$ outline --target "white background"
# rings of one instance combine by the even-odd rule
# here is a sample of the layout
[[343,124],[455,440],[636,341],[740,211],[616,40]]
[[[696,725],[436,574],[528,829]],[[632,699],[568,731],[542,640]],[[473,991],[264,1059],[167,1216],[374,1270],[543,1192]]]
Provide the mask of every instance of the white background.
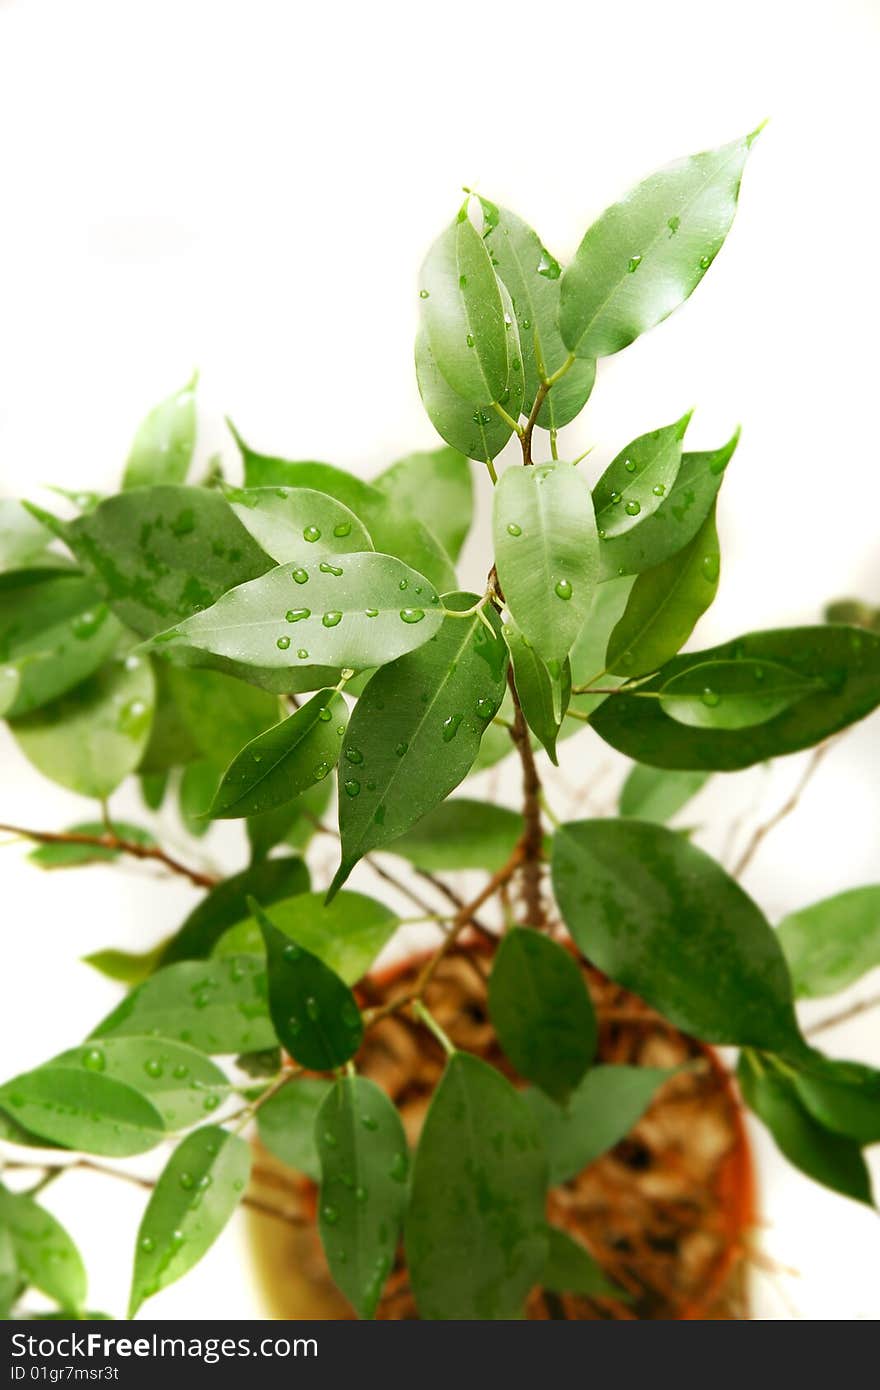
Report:
[[[672,320],[602,367],[585,415],[562,436],[563,457],[595,443],[594,473],[630,438],[696,405],[690,447],[713,447],[741,420],[744,436],[721,500],[724,572],[718,602],[700,628],[701,645],[752,627],[817,620],[826,599],[854,592],[879,603],[877,410],[878,230],[876,81],[880,54],[880,8],[872,0],[594,3],[466,3],[301,5],[268,0],[0,0],[0,487],[39,498],[40,484],[112,488],[139,417],[201,367],[201,460],[219,448],[234,459],[221,419],[228,412],[253,446],[292,457],[329,459],[368,477],[397,455],[436,442],[418,401],[411,365],[418,261],[469,185],[521,212],[565,260],[592,218],[633,182],[671,158],[729,140],[771,117],[746,169],[738,222],[706,283]],[[194,898],[187,888],[128,868],[88,869],[62,879],[38,874],[14,846],[2,850],[4,965],[0,996],[4,1076],[77,1038],[113,1000],[113,989],[76,960],[99,945],[147,945],[183,915]],[[879,1314],[877,1220],[792,1173],[758,1132],[768,1254],[800,1275],[755,1275],[763,1317],[872,1318]],[[877,879],[877,719],[849,735],[827,760],[794,815],[767,840],[745,881],[771,917],[842,888]],[[46,1198],[82,1239],[93,1273],[92,1304],[119,1313],[142,1196],[125,1185],[70,1178]],[[155,1316],[262,1317],[237,1226],[231,1228],[200,1272],[154,1301]],[[738,810],[759,821],[784,800],[803,763],[791,758],[774,770],[719,781],[688,816],[710,825],[701,841],[720,853]],[[0,819],[56,829],[92,810],[42,779],[3,741]],[[597,787],[592,804],[610,802],[620,771],[607,749],[587,734],[568,746],[553,792],[564,811],[568,787]],[[873,1015],[825,1037],[829,1049],[880,1061],[878,1025]],[[485,530],[468,552],[473,579],[485,572]],[[207,852],[243,855],[232,831]]]

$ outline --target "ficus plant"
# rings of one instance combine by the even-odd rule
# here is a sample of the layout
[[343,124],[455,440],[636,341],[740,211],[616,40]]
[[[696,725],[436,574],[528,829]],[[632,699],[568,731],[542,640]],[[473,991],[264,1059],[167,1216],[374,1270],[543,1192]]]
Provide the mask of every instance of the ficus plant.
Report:
[[[740,1093],[796,1168],[850,1199],[872,1202],[863,1147],[880,1139],[880,1073],[858,1062],[830,1060],[805,1040],[795,1003],[840,991],[880,961],[880,884],[850,889],[773,925],[735,878],[668,821],[709,778],[818,746],[880,705],[880,633],[849,611],[813,627],[741,633],[710,649],[683,648],[715,595],[720,569],[716,508],[738,434],[705,452],[687,449],[688,414],[627,442],[597,479],[563,451],[560,434],[590,400],[598,364],[670,315],[698,286],[729,233],[755,133],[658,171],[600,215],[565,268],[519,216],[472,193],[429,250],[420,274],[415,368],[421,399],[444,447],[403,457],[370,483],[333,465],[258,453],[233,429],[244,474],[233,484],[215,462],[201,481],[189,481],[196,436],[196,380],[155,409],[140,427],[115,495],[65,494],[60,515],[11,499],[0,510],[0,699],[15,744],[38,772],[95,803],[68,829],[3,828],[29,840],[43,870],[132,857],[189,880],[202,894],[189,916],[139,955],[109,945],[89,962],[126,989],[117,1006],[65,1052],[0,1085],[8,1185],[0,1186],[0,1303],[4,1316],[32,1316],[31,1289],[71,1316],[88,1308],[85,1268],[70,1236],[40,1202],[45,1182],[64,1176],[71,1150],[102,1162],[162,1147],[168,1156],[146,1199],[134,1254],[129,1314],[197,1264],[248,1192],[252,1124],[265,1146],[319,1185],[317,1225],[331,1275],[359,1317],[374,1317],[392,1266],[403,1259],[421,1318],[517,1319],[531,1290],[616,1292],[586,1246],[546,1220],[548,1191],[626,1136],[668,1073],[596,1065],[597,1021],[582,962],[634,993],[687,1036],[738,1048]],[[404,894],[420,874],[443,892],[443,908],[426,913],[443,933],[411,984],[376,1003],[368,973],[401,924],[400,910],[347,885],[364,861]],[[392,1014],[447,1057],[414,1148],[386,1091],[359,1068],[365,1037]],[[598,738],[633,761],[615,816],[559,823],[542,792],[540,769],[570,737]],[[452,1044],[424,998],[440,962],[479,939],[486,1007],[506,1064],[502,1068]],[[220,818],[239,821],[250,860],[220,879],[162,845],[156,816],[173,798],[193,838]],[[472,459],[495,538],[479,593],[462,588],[455,571],[473,510]],[[523,791],[518,810],[451,793],[506,755],[520,759]],[[316,832],[338,841],[333,881],[312,884],[304,854]],[[127,778],[138,778],[144,809],[135,825],[115,819],[109,800]],[[466,868],[483,878],[467,899],[442,876]],[[496,906],[497,930],[479,917]]]

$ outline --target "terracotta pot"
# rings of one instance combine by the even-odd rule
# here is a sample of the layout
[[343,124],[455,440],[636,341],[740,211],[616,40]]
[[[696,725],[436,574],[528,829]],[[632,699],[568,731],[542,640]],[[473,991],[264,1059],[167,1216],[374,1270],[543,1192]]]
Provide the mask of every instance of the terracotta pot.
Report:
[[[529,1318],[725,1320],[747,1318],[744,1257],[755,1209],[752,1163],[740,1103],[729,1074],[715,1050],[683,1035],[640,1001],[586,965],[583,970],[599,1017],[599,1061],[667,1067],[690,1061],[694,1066],[667,1082],[628,1137],[569,1182],[553,1190],[548,1202],[548,1218],[584,1242],[612,1279],[631,1294],[627,1303],[570,1296],[548,1299],[536,1289],[527,1308]],[[255,1166],[255,1194],[285,1213],[287,1221],[249,1211],[250,1234],[260,1282],[274,1318],[351,1318],[352,1311],[329,1279],[315,1225],[317,1191],[313,1185],[259,1149]],[[359,1069],[386,1089],[398,1105],[410,1141],[414,1144],[443,1065],[443,1053],[429,1034],[402,1015],[386,1019],[369,1032],[357,1061]],[[485,1012],[485,983],[488,946],[477,938],[447,956],[430,984],[425,1002],[454,1042],[510,1073]],[[364,983],[363,1003],[381,1004],[409,987],[423,959],[409,959]],[[401,1250],[380,1304],[378,1317],[396,1319],[417,1317]]]

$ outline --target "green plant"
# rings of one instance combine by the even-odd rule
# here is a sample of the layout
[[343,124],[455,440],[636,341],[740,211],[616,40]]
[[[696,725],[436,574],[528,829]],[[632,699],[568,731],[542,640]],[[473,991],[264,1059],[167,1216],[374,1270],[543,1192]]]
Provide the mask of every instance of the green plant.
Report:
[[[598,359],[617,352],[684,302],[715,258],[730,227],[753,135],[658,172],[598,218],[565,270],[517,215],[471,194],[422,267],[416,370],[423,403],[447,447],[405,457],[370,484],[327,464],[262,456],[239,437],[245,486],[229,486],[215,467],[200,485],[186,484],[196,436],[195,381],[151,414],[139,431],[117,496],[75,496],[68,521],[23,502],[2,503],[1,699],[15,741],[39,772],[101,804],[100,816],[59,833],[5,826],[39,845],[31,857],[45,869],[133,855],[187,878],[206,893],[181,926],[144,956],[108,949],[90,961],[130,989],[83,1043],[0,1087],[0,1133],[45,1174],[30,1193],[0,1187],[0,1303],[7,1315],[33,1286],[73,1313],[85,1306],[85,1275],[73,1242],[38,1204],[43,1183],[63,1172],[68,1148],[105,1159],[173,1146],[145,1209],[135,1256],[130,1311],[195,1265],[248,1190],[250,1121],[271,1150],[321,1183],[320,1230],[332,1274],[360,1316],[372,1317],[402,1235],[418,1309],[425,1318],[517,1318],[530,1288],[609,1290],[585,1249],[545,1223],[546,1190],[625,1135],[665,1075],[594,1065],[596,1022],[581,970],[560,940],[563,924],[583,956],[699,1040],[739,1046],[741,1091],[795,1166],[846,1196],[871,1201],[862,1147],[880,1138],[880,1073],[824,1057],[803,1038],[794,1002],[839,990],[880,960],[879,886],[860,888],[791,916],[776,931],[731,875],[666,822],[709,778],[825,742],[880,704],[880,634],[844,624],[746,634],[710,650],[679,654],[719,583],[716,501],[738,436],[708,453],[684,451],[688,415],[629,443],[591,488],[581,465],[559,459],[558,435],[589,400]],[[374,1007],[357,986],[402,921],[390,906],[344,886],[355,865],[380,851],[409,862],[452,897],[442,940],[413,987]],[[497,1037],[527,1093],[476,1056],[452,1048],[421,998],[437,966],[492,900],[502,901],[504,933],[493,939],[487,1003]],[[414,1156],[387,1094],[356,1071],[364,1033],[389,1012],[404,1013],[450,1053]],[[543,798],[536,756],[585,727],[634,760],[616,817],[558,825]],[[220,881],[167,852],[154,829],[115,822],[107,798],[131,775],[154,813],[172,793],[193,836],[218,818],[238,818],[248,833],[250,865]],[[485,464],[495,539],[483,593],[460,592],[454,571],[473,507],[469,458]],[[521,812],[448,797],[466,778],[515,750],[523,769]],[[303,852],[326,813],[338,769],[339,868],[326,895],[312,890]],[[465,868],[484,872],[484,887],[464,902],[436,875]],[[494,461],[514,435],[522,453],[498,474]],[[59,1148],[57,1164],[28,1158],[32,1146]],[[413,891],[380,861],[378,868],[404,893]]]

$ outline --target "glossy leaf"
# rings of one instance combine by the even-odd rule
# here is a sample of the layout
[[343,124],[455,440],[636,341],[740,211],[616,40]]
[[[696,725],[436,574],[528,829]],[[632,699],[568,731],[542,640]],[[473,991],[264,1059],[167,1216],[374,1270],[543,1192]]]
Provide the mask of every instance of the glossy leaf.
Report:
[[393,464],[374,481],[374,486],[384,493],[398,509],[409,513],[433,532],[453,561],[457,560],[471,524],[473,505],[473,482],[466,457],[456,449],[447,447],[408,455]]
[[581,969],[572,955],[563,947],[530,927],[514,927],[507,931],[494,958],[488,989],[489,1012],[501,1047],[519,1074],[561,1102],[580,1080],[593,1060],[597,1041],[597,1021]]
[[618,807],[621,816],[663,823],[669,820],[700,791],[711,775],[706,772],[676,772],[635,764],[629,773],[621,790]]
[[660,689],[660,702],[663,712],[678,722],[698,728],[737,730],[767,722],[822,688],[822,684],[776,662],[761,662],[745,658],[726,661],[705,662],[671,677]]
[[141,1153],[155,1147],[163,1139],[164,1125],[160,1113],[149,1100],[129,1085],[108,1075],[85,1068],[79,1070],[53,1062],[17,1077],[0,1087],[0,1105],[7,1109],[14,1120],[31,1132],[60,1145],[104,1156],[120,1157]]
[[568,1292],[591,1298],[627,1298],[626,1294],[605,1275],[598,1263],[582,1243],[558,1228],[547,1226],[548,1254],[540,1280],[542,1288],[561,1293]]
[[340,978],[316,956],[278,929],[253,900],[251,909],[259,924],[265,944],[270,1012],[278,1039],[299,1064],[310,1070],[327,1071],[343,1065],[357,1050],[363,1038],[363,1021],[353,994]]
[[616,353],[663,319],[688,298],[719,251],[733,220],[745,161],[756,132],[718,149],[675,162],[645,180],[605,211],[589,229],[561,281],[560,332],[568,348],[580,357],[597,358]]
[[[245,745],[280,720],[281,708],[278,699],[267,691],[246,684],[229,675],[216,671],[171,667],[162,662],[157,664],[164,674],[164,683],[168,698],[173,702],[176,716],[197,754],[222,765],[230,762]],[[190,758],[184,757],[179,760],[186,763]]]
[[[119,857],[121,851],[110,847],[69,843],[63,842],[41,845],[29,853],[28,860],[43,869],[67,868],[95,862],[110,861]],[[155,843],[153,835],[141,827],[122,821],[113,821],[113,830],[120,838],[144,845],[151,845]],[[107,835],[107,826],[102,822],[85,822],[72,825],[66,833],[99,836]]]
[[[611,631],[622,616],[634,581],[630,575],[601,583],[595,591],[590,611],[572,649],[569,659],[574,687],[593,685],[605,691],[622,683],[622,679],[605,672],[606,651]],[[590,715],[607,697],[602,694],[574,694],[569,706],[584,715]],[[569,718],[563,725],[560,736],[567,737],[583,728],[583,723]]]
[[93,676],[53,702],[15,721],[12,730],[25,757],[44,775],[77,793],[103,800],[137,767],[147,744],[153,712],[154,684],[149,662],[134,656],[105,665]]
[[638,437],[617,455],[602,475],[593,490],[597,526],[601,539],[617,536],[633,529],[660,508],[666,495],[673,487],[681,465],[682,441],[691,416],[689,412],[676,422]]
[[[377,900],[359,893],[340,892],[329,905],[321,893],[307,893],[274,902],[271,919],[278,930],[314,955],[347,984],[353,985],[365,975],[398,926],[398,918],[392,910]],[[214,955],[257,954],[263,953],[264,945],[259,923],[252,915],[228,930],[215,947]]]
[[542,1272],[547,1252],[544,1211],[547,1170],[541,1139],[524,1099],[496,1069],[469,1053],[456,1052],[449,1061],[428,1110],[414,1161],[405,1231],[406,1254],[412,1288],[420,1316],[429,1319],[489,1320],[521,1318],[525,1297]]
[[160,965],[164,942],[160,942],[158,946],[149,951],[141,953],[127,952],[111,948],[100,950],[82,957],[82,961],[107,978],[129,986],[137,985],[150,976]]
[[[423,329],[417,336],[415,346],[415,365],[418,388],[426,413],[437,432],[448,444],[468,457],[480,462],[486,462],[498,456],[510,439],[514,429],[492,406],[465,399],[454,391],[440,371],[430,347],[426,334]],[[517,420],[521,407],[521,381],[512,384],[509,400],[504,405],[505,413]]]
[[673,1070],[652,1067],[617,1065],[598,1065],[591,1069],[570,1096],[565,1106],[560,1106],[538,1089],[528,1088],[523,1095],[533,1114],[547,1153],[550,1169],[549,1182],[554,1186],[568,1181],[629,1134],[653,1101],[660,1087],[674,1074]]
[[146,1096],[158,1112],[165,1127],[170,1130],[178,1130],[199,1122],[218,1107],[229,1091],[229,1083],[224,1073],[204,1054],[189,1046],[162,1037],[108,1037],[98,1045],[91,1041],[53,1058],[51,1066],[113,1079]]
[[20,716],[49,703],[94,673],[116,651],[123,629],[110,612],[92,581],[75,574],[48,575],[36,582],[20,585],[4,594],[0,624],[0,664],[18,674],[14,697],[5,705],[8,717]]
[[250,1147],[240,1136],[209,1125],[188,1135],[174,1151],[150,1198],[138,1231],[129,1314],[132,1318],[143,1302],[187,1273],[200,1260],[224,1228],[241,1199],[249,1178],[251,1162]]
[[443,802],[421,819],[401,837],[384,846],[385,851],[401,856],[419,868],[429,872],[442,873],[476,868],[492,874],[506,864],[522,832],[522,818],[514,811],[479,800],[455,798]]
[[322,1103],[332,1088],[332,1082],[319,1078],[299,1077],[288,1082],[264,1103],[257,1112],[257,1124],[260,1140],[269,1151],[289,1167],[318,1183],[320,1179],[320,1161],[315,1136],[315,1122]]
[[537,467],[510,467],[503,475],[494,493],[493,530],[498,574],[507,604],[517,625],[545,662],[562,662],[575,641],[590,610],[598,571],[598,539],[588,484],[571,464],[558,463]]
[[152,639],[156,649],[175,651],[180,647],[206,651],[249,667],[276,668],[316,666],[357,670],[386,663],[428,641],[443,622],[439,596],[425,578],[391,556],[366,552],[305,565],[280,565],[268,573],[223,595],[214,605]]
[[[448,795],[469,772],[485,728],[497,710],[504,695],[507,655],[500,631],[500,621],[492,608],[484,609],[491,632],[482,623],[478,613],[465,618],[446,617],[434,640],[378,671],[369,682],[352,715],[340,764],[340,800],[341,864],[330,892],[337,891],[364,853],[395,840]],[[446,595],[446,607],[462,611],[477,601],[471,594]]]
[[591,725],[606,742],[639,762],[667,768],[731,771],[814,745],[866,715],[880,704],[880,635],[847,628],[822,626],[752,633],[715,648],[674,658],[657,676],[640,686],[640,691],[656,692],[681,673],[707,662],[749,661],[784,665],[806,681],[814,681],[821,687],[772,719],[742,729],[692,728],[668,717],[657,700],[622,694],[609,699],[591,716]]
[[522,363],[513,326],[506,323],[501,290],[483,239],[469,220],[466,209],[434,242],[420,271],[421,320],[432,352],[442,375],[457,394],[483,405],[502,399],[515,362]]
[[75,1309],[81,1307],[86,1297],[87,1287],[86,1273],[80,1254],[68,1233],[52,1214],[39,1205],[33,1198],[23,1193],[13,1193],[0,1184],[0,1222],[8,1231],[21,1275],[27,1283],[61,1304]]
[[256,815],[288,803],[328,775],[338,760],[347,722],[347,707],[340,694],[324,689],[293,714],[254,739],[241,750],[224,773],[209,812],[213,819]]
[[766,1126],[783,1155],[806,1176],[838,1193],[872,1206],[870,1177],[858,1144],[854,1141],[830,1131],[816,1121],[802,1103],[790,1079],[747,1053],[739,1060],[738,1079],[745,1101]]
[[325,1097],[314,1126],[321,1167],[319,1226],[322,1243],[332,1277],[361,1318],[372,1318],[393,1263],[407,1203],[408,1149],[399,1113],[382,1089],[365,1077],[341,1077]]
[[161,484],[181,484],[185,481],[194,453],[197,424],[195,398],[198,377],[196,373],[188,384],[180,391],[163,401],[150,412],[138,429],[126,464],[123,482],[124,489]]
[[754,901],[707,855],[677,833],[648,822],[587,820],[562,826],[554,837],[553,885],[565,922],[585,956],[616,982],[634,991],[680,1028],[706,1041],[754,1046],[774,1051],[799,1051],[803,1045],[795,1021],[788,970],[774,934]]
[[276,1039],[269,1015],[266,994],[265,962],[255,956],[237,956],[206,962],[191,960],[163,967],[131,992],[91,1033],[94,1040],[123,1036],[155,1036],[185,1043],[211,1055],[258,1051],[275,1045]]
[[864,1146],[880,1142],[880,1071],[860,1063],[827,1058],[817,1053],[793,1074],[792,1080],[799,1099],[812,1116],[827,1129],[852,1139]]
[[791,971],[796,997],[815,998],[838,993],[880,964],[880,884],[852,889],[823,900],[789,915],[778,926],[778,937]]
[[532,645],[512,622],[504,626],[504,634],[512,662],[517,692],[524,717],[529,728],[538,738],[554,765],[558,765],[556,745],[564,715],[571,698],[571,670],[568,657],[561,663],[553,662],[557,672],[555,678]]
[[655,670],[674,657],[690,636],[698,620],[715,599],[720,571],[720,554],[714,514],[710,515],[692,542],[684,549],[661,565],[639,575],[631,591],[625,612],[611,634],[606,659],[608,670],[631,677]]
[[162,959],[163,965],[190,959],[195,960],[207,957],[228,928],[250,916],[248,897],[253,896],[266,906],[308,891],[310,884],[308,871],[301,858],[287,857],[260,863],[222,881],[209,891],[189,915],[165,950]]
[[305,487],[270,487],[243,489],[226,486],[222,492],[241,522],[264,552],[280,564],[299,558],[308,562],[319,556],[373,550],[373,545],[368,532],[354,513],[335,498]]

